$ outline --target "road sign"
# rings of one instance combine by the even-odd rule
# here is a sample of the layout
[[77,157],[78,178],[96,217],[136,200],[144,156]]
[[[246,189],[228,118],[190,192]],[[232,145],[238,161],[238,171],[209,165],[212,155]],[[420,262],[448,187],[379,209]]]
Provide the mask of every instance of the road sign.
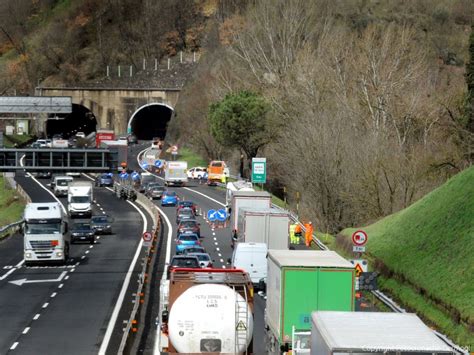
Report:
[[151,233],[149,232],[144,232],[143,235],[143,246],[145,247],[149,247],[151,246],[153,237]]
[[367,260],[361,259],[355,259],[349,261],[353,264],[356,271],[356,276],[359,277],[363,272],[367,272],[368,270],[368,264]]
[[148,167],[148,163],[146,161],[142,161],[140,164],[140,165],[143,169],[147,169]]
[[353,246],[353,252],[362,253],[366,251],[366,250],[365,246]]
[[119,175],[121,179],[127,179],[129,175],[127,172],[123,172],[119,174]]
[[377,284],[377,273],[375,272],[364,272],[360,275],[359,280],[359,289],[362,290],[368,290],[372,291],[378,289]]
[[239,331],[243,331],[247,330],[247,327],[241,319],[237,324],[236,326],[236,330]]
[[215,221],[217,218],[217,211],[212,209],[207,212],[207,219],[211,222]]
[[358,230],[352,234],[352,241],[354,245],[358,246],[362,246],[366,244],[368,240],[368,236],[367,235],[364,231],[360,230]]
[[174,144],[171,148],[171,152],[178,152],[178,147],[175,145]]
[[160,168],[164,165],[163,164],[162,160],[158,160],[160,159],[156,160],[154,165],[156,166],[154,167]]
[[135,172],[132,172],[131,176],[134,181],[135,179],[135,181],[140,179],[140,174],[138,172],[134,171]]
[[221,210],[216,211],[216,218],[217,220],[222,222],[226,221],[227,217],[227,214],[225,210],[223,209],[219,209]]
[[266,158],[252,158],[252,172],[251,177],[252,183],[265,183],[266,181]]

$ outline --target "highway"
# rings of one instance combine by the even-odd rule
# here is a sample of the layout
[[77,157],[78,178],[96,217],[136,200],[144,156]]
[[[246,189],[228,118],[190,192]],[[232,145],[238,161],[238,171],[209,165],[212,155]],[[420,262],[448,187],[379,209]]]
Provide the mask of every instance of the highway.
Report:
[[[129,318],[133,290],[136,286],[143,251],[138,248],[143,231],[151,228],[152,224],[151,220],[144,210],[131,202],[120,200],[107,188],[94,188],[94,214],[107,213],[115,218],[113,225],[113,235],[97,236],[94,245],[86,244],[75,244],[71,246],[70,258],[65,266],[45,266],[23,267],[23,239],[21,235],[15,234],[0,243],[0,318],[3,326],[0,335],[0,354],[12,353],[19,354],[116,354],[122,334],[122,321]],[[48,180],[38,180],[21,174],[15,179],[30,196],[33,202],[53,202],[54,198],[47,190]],[[60,202],[66,207],[66,198],[59,198]],[[128,285],[123,282],[129,279]]]

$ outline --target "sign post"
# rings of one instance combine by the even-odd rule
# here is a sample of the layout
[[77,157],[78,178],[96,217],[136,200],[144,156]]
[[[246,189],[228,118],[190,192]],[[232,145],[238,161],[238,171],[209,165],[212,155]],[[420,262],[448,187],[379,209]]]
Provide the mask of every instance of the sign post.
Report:
[[368,241],[368,237],[366,233],[362,230],[358,230],[352,234],[353,250],[353,252],[357,252],[360,253],[365,252],[365,245]]
[[266,183],[266,158],[252,158],[252,166],[251,179],[252,183],[262,183],[262,184]]

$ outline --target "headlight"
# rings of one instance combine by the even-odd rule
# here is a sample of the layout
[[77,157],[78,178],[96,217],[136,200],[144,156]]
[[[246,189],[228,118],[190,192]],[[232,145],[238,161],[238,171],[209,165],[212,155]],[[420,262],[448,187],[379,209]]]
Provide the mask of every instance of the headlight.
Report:
[[92,232],[87,234],[89,235],[87,236],[94,236],[94,233]]
[[63,253],[61,252],[56,252],[56,254],[58,257],[62,257],[63,255]]
[[111,228],[111,225],[107,225],[106,228]]
[[29,253],[25,253],[24,257],[25,255],[25,259],[29,259],[32,258],[32,253],[31,253],[27,252]]

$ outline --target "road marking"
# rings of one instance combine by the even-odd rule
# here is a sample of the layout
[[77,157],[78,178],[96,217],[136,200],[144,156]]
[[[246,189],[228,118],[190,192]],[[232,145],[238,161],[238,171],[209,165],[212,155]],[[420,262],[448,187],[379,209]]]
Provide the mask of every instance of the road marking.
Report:
[[219,255],[217,256],[222,257],[222,254],[220,253],[217,254]]
[[27,327],[23,330],[22,334],[27,334],[29,332],[30,328],[31,327]]
[[44,309],[48,307],[49,303],[47,302],[43,304],[42,308]]
[[71,273],[75,271],[75,268],[72,268],[70,271]]
[[[108,324],[106,332],[98,353],[100,355],[105,355],[108,346],[111,339],[113,330],[117,321],[118,315],[124,301],[125,295],[134,269],[139,256],[142,250],[143,246],[143,240],[141,237],[137,248],[134,256],[127,273],[124,281],[118,298],[116,303],[112,314]],[[146,217],[140,209],[132,202],[126,201],[138,211],[141,216],[143,220],[143,227],[142,234],[147,231],[148,225],[147,227],[148,222]]]
[[50,297],[53,298],[58,294],[55,292],[53,293],[52,293]]
[[216,245],[218,245],[218,242],[213,243]]
[[217,246],[216,251],[220,251],[220,248],[218,247]]
[[99,207],[102,206],[98,203],[95,204]]
[[14,350],[19,344],[19,342],[15,342],[10,348],[10,350]]
[[227,267],[224,265],[221,267],[224,269]]
[[91,251],[87,250],[86,249],[85,254],[87,254]]
[[216,235],[215,232],[212,232],[212,235],[215,236]]
[[19,268],[24,264],[24,260],[21,261],[15,265],[16,266],[7,272],[7,273],[0,277],[0,281],[6,278],[15,271]]
[[36,314],[33,318],[33,320],[37,320],[40,316],[40,314]]
[[65,278],[65,280],[68,280],[69,279],[69,275],[68,274]]
[[12,269],[14,267],[11,265],[7,265],[9,266],[4,266],[3,269],[8,270],[8,269]]
[[57,279],[53,279],[35,280],[27,280],[26,278],[12,281],[9,281],[9,283],[14,284],[18,286],[21,286],[26,283],[36,283],[55,282],[60,282],[64,278],[67,273],[67,271],[63,271]]
[[81,263],[80,262],[81,261],[76,262],[75,266],[77,266]]
[[84,254],[82,257],[81,255],[81,259],[85,259],[86,256]]
[[63,288],[64,284],[60,284],[58,287],[59,289]]
[[216,242],[217,238],[216,237],[213,238]]
[[224,261],[221,257],[220,262],[223,263],[224,263]]

